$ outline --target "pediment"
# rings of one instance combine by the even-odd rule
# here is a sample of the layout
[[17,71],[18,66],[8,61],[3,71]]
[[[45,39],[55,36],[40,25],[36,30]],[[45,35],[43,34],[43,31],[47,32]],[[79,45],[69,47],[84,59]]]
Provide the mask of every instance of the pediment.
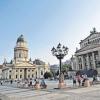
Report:
[[86,38],[82,41],[86,41],[94,39],[100,37],[100,33],[94,33],[96,34],[91,34]]

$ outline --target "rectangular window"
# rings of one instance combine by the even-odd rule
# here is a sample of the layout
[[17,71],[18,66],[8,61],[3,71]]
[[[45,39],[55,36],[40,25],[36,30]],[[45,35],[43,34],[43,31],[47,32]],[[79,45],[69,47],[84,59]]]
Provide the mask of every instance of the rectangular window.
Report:
[[18,70],[15,71],[18,72]]

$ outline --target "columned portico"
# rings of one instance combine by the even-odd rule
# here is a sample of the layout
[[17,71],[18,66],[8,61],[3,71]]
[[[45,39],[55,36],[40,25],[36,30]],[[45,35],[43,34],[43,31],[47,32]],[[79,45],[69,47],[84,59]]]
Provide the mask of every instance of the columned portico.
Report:
[[[80,45],[80,49],[75,52],[75,54],[76,58],[81,58],[82,63],[82,67],[83,71],[85,69],[89,70],[87,69],[96,69],[100,68],[100,32],[97,32],[95,28],[93,28],[93,31],[90,31],[90,35],[83,40],[81,40]],[[80,68],[80,59],[76,59],[77,66],[79,66],[79,70]]]
[[[98,55],[98,51],[95,51],[95,52],[91,52],[83,55],[83,54],[78,56],[77,58],[76,56],[76,63],[78,67],[79,65],[79,69],[95,69],[96,67],[96,61],[100,61],[100,51]],[[94,53],[96,52],[96,54]],[[78,62],[78,60],[79,60],[79,61]]]

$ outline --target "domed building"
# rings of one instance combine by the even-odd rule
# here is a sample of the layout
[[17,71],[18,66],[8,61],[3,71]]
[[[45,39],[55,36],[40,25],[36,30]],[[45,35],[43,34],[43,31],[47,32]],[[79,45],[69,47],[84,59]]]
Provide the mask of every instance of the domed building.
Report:
[[17,40],[16,45],[14,49],[14,58],[16,63],[24,62],[28,61],[28,50],[27,43],[24,38],[22,34]]
[[[33,62],[37,62],[35,61],[31,61],[31,59],[28,59],[28,52],[29,50],[27,46],[27,41],[25,40],[23,35],[20,35],[17,40],[16,45],[14,48],[14,56],[13,61],[12,59],[10,63],[7,63],[6,58],[4,61],[2,71],[3,79],[7,79],[18,80],[24,79],[37,78],[43,78],[44,73],[47,71],[49,71],[49,66],[42,62],[43,61],[38,60],[38,62],[39,64]],[[41,62],[43,63],[40,63]]]

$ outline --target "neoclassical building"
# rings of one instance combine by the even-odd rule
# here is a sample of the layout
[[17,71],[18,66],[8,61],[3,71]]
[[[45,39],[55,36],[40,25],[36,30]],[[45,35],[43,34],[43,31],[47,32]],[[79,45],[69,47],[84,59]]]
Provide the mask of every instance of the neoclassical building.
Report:
[[95,27],[94,29],[93,27],[93,31],[90,31],[90,35],[83,40],[80,41],[80,49],[77,49],[75,53],[76,68],[76,70],[92,69],[97,69],[100,75],[100,32],[97,32]]
[[[13,61],[12,59],[10,63],[9,64],[6,60],[6,58],[4,61],[2,71],[2,78],[5,79],[21,80],[22,79],[37,78],[43,78],[44,73],[47,71],[49,71],[49,65],[48,65],[43,62],[44,63],[38,63],[40,64],[36,63],[33,62],[37,62],[35,61],[37,60],[33,61],[30,59],[28,59],[28,52],[29,50],[27,46],[27,42],[24,38],[22,34],[21,36],[19,36],[17,40],[16,45],[14,48],[14,56]],[[42,62],[42,61],[38,59],[38,62]]]
[[2,79],[2,65],[0,65],[0,79]]

